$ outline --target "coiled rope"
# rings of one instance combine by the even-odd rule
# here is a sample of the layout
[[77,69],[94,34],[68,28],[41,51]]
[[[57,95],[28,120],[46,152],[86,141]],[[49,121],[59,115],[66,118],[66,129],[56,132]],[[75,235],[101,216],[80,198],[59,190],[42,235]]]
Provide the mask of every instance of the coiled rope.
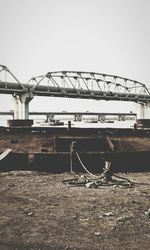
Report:
[[90,172],[85,166],[82,161],[77,151],[76,154],[76,155],[81,165],[88,174],[94,177],[98,178],[102,178],[103,177],[102,174],[98,176],[99,175],[95,175]]
[[[108,181],[108,176],[106,179],[106,175],[108,171],[110,171],[111,162],[106,161],[105,164],[105,168],[102,170],[104,170],[100,175],[96,175],[90,172],[86,167],[80,157],[78,152],[74,149],[76,148],[75,143],[77,142],[72,142],[72,144],[70,146],[70,169],[71,173],[75,173],[75,171],[73,169],[73,155],[77,155],[76,156],[79,162],[85,171],[87,173],[91,176],[98,179],[100,180],[99,181],[94,181],[96,187],[100,186],[101,185],[114,185],[114,183],[118,185],[121,184],[119,181],[112,180],[111,176],[112,177],[113,176],[119,179],[121,179],[128,182],[129,183],[128,187],[129,187],[133,186],[133,182],[126,178],[118,176],[118,175],[111,174],[110,178]],[[107,138],[107,141],[112,151],[114,151],[114,146],[110,140],[111,139]],[[79,183],[76,183],[77,179],[76,178],[73,182],[69,182],[69,184],[74,184],[79,185]],[[101,179],[102,179],[101,182],[100,179]],[[75,180],[75,184],[74,182]],[[84,183],[85,185],[85,182]],[[122,184],[123,186],[123,183]]]

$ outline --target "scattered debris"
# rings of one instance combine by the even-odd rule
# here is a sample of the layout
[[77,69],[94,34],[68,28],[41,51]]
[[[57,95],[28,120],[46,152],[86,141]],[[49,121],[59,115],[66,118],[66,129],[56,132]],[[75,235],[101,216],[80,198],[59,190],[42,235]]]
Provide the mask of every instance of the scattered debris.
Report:
[[[33,172],[33,175],[27,173],[27,177],[23,174],[17,178],[7,171],[7,175],[0,174],[1,188],[1,193],[0,197],[1,205],[1,212],[0,221],[1,219],[0,231],[1,249],[42,249],[60,249],[65,250],[82,249],[90,249],[94,250],[101,249],[129,249],[133,247],[136,249],[149,249],[150,242],[148,209],[150,209],[149,202],[149,188],[150,172],[142,173],[130,173],[126,176],[123,172],[117,175],[137,181],[133,188],[121,189],[119,185],[114,192],[113,182],[104,183],[96,189],[92,188],[88,189],[85,185],[92,180],[96,183],[102,179],[94,178],[84,173],[79,175],[67,173],[41,175],[41,173]],[[69,187],[61,180],[68,180],[72,178],[76,179],[76,188],[73,184]],[[12,192],[12,188],[8,188],[11,183],[15,183],[15,187]],[[118,180],[122,183],[128,183],[123,180]],[[77,187],[79,181],[82,186]],[[19,189],[20,185],[24,188]],[[144,192],[147,193],[144,197]]]
[[102,234],[99,232],[95,232],[95,236],[100,236]]
[[15,187],[15,184],[13,183],[11,183],[7,186],[11,187]]
[[[73,142],[70,147],[70,167],[71,173],[72,173],[76,174],[72,171],[73,161],[72,154],[74,154],[78,157],[77,158],[84,170],[87,174],[88,176],[86,177],[85,175],[77,176],[78,177],[73,179],[67,180],[63,180],[67,185],[72,186],[84,186],[88,188],[97,188],[100,186],[114,186],[112,187],[123,186],[129,188],[133,187],[133,181],[131,181],[128,179],[124,177],[121,177],[117,175],[114,175],[111,169],[111,162],[104,159],[104,156],[103,159],[105,163],[105,168],[104,166],[103,171],[100,175],[96,175],[90,172],[86,167],[81,159],[80,155],[79,154],[76,150],[76,144],[77,143]],[[114,149],[114,147],[110,149],[113,151]],[[90,179],[87,177],[90,176]],[[115,179],[113,178],[114,176],[115,178]],[[120,180],[121,178],[121,182]]]
[[103,217],[104,216],[100,215],[99,214],[98,219],[103,219]]
[[[103,175],[102,175],[98,178],[89,178],[87,175],[87,178],[82,179],[81,176],[77,176],[79,177],[72,179],[64,180],[61,182],[68,184],[66,185],[74,187],[77,186],[84,186],[88,188],[99,188],[101,186],[107,186],[120,187],[122,186],[128,188],[134,187],[133,186],[134,183],[126,178],[118,176],[118,175],[112,175],[112,177],[114,176],[115,178],[116,179],[112,178],[112,180],[110,181],[106,181],[106,179],[103,179]],[[117,180],[120,178],[122,180]]]
[[126,216],[122,216],[117,219],[118,222],[124,222],[133,218],[133,216],[132,215],[128,215]]
[[67,245],[64,249],[64,250],[68,250],[69,249],[69,245]]
[[33,216],[33,214],[34,213],[30,212],[26,215],[31,216]]
[[106,216],[113,216],[115,214],[112,212],[107,212],[102,215]]
[[78,214],[74,214],[76,215],[72,215],[74,216],[71,218],[76,219],[78,218]]
[[84,222],[85,221],[89,221],[89,218],[79,218],[81,219],[79,220]]
[[147,209],[149,210],[144,213],[150,218],[150,209]]
[[94,182],[89,182],[84,185],[88,188],[93,188],[94,187],[95,188],[96,187],[96,183]]

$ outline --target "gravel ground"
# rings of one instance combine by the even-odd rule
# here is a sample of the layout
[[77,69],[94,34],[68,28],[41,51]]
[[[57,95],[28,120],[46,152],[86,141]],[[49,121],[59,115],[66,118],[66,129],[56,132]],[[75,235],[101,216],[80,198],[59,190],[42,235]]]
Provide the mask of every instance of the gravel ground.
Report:
[[58,174],[53,174],[25,171],[14,171],[12,172],[0,172],[0,200],[1,204],[0,217],[0,249],[5,250],[25,250],[23,249],[37,250],[60,249],[65,250],[77,249],[94,250],[99,249],[106,250],[113,249],[118,250],[131,249],[148,250],[150,245],[150,172],[146,173],[139,173],[117,174],[137,182],[131,187],[120,185],[100,186],[97,188],[89,188],[79,185],[71,186],[62,181],[78,177],[77,175],[68,173]]

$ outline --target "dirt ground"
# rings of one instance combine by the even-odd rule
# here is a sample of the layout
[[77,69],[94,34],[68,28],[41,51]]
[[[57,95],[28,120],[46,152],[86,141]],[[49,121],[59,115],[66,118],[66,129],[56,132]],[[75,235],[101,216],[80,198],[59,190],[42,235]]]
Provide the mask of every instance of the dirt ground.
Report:
[[25,249],[36,250],[60,249],[64,250],[79,249],[94,250],[99,249],[106,250],[113,249],[117,250],[126,249],[142,249],[146,250],[150,249],[150,173],[140,173],[118,174],[138,183],[132,187],[111,185],[109,186],[101,186],[98,188],[88,188],[84,186],[71,186],[61,181],[76,177],[76,175],[68,173],[60,174],[54,174],[25,171],[14,171],[12,172],[0,172],[0,202],[1,206],[0,213],[0,249],[17,250],[21,250]]

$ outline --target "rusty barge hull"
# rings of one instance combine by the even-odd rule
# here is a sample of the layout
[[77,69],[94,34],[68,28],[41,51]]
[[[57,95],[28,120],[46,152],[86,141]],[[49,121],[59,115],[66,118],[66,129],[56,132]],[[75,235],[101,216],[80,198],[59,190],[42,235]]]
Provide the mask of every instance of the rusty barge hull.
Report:
[[[45,127],[0,127],[0,153],[3,153],[6,149],[11,149],[11,151],[5,158],[0,161],[0,171],[17,170],[27,170],[46,171],[55,173],[70,172],[71,162],[72,159],[72,167],[74,172],[84,172],[84,170],[77,158],[75,153],[71,154],[71,144],[75,142],[76,144],[76,150],[79,154],[85,166],[92,172],[101,172],[104,166],[104,162],[103,158],[112,162],[112,168],[114,172],[145,171],[150,171],[150,129],[145,130],[123,129],[105,128],[101,129],[95,128],[75,128],[67,129],[69,128]],[[114,146],[114,151],[111,151],[107,140],[107,136]]]

